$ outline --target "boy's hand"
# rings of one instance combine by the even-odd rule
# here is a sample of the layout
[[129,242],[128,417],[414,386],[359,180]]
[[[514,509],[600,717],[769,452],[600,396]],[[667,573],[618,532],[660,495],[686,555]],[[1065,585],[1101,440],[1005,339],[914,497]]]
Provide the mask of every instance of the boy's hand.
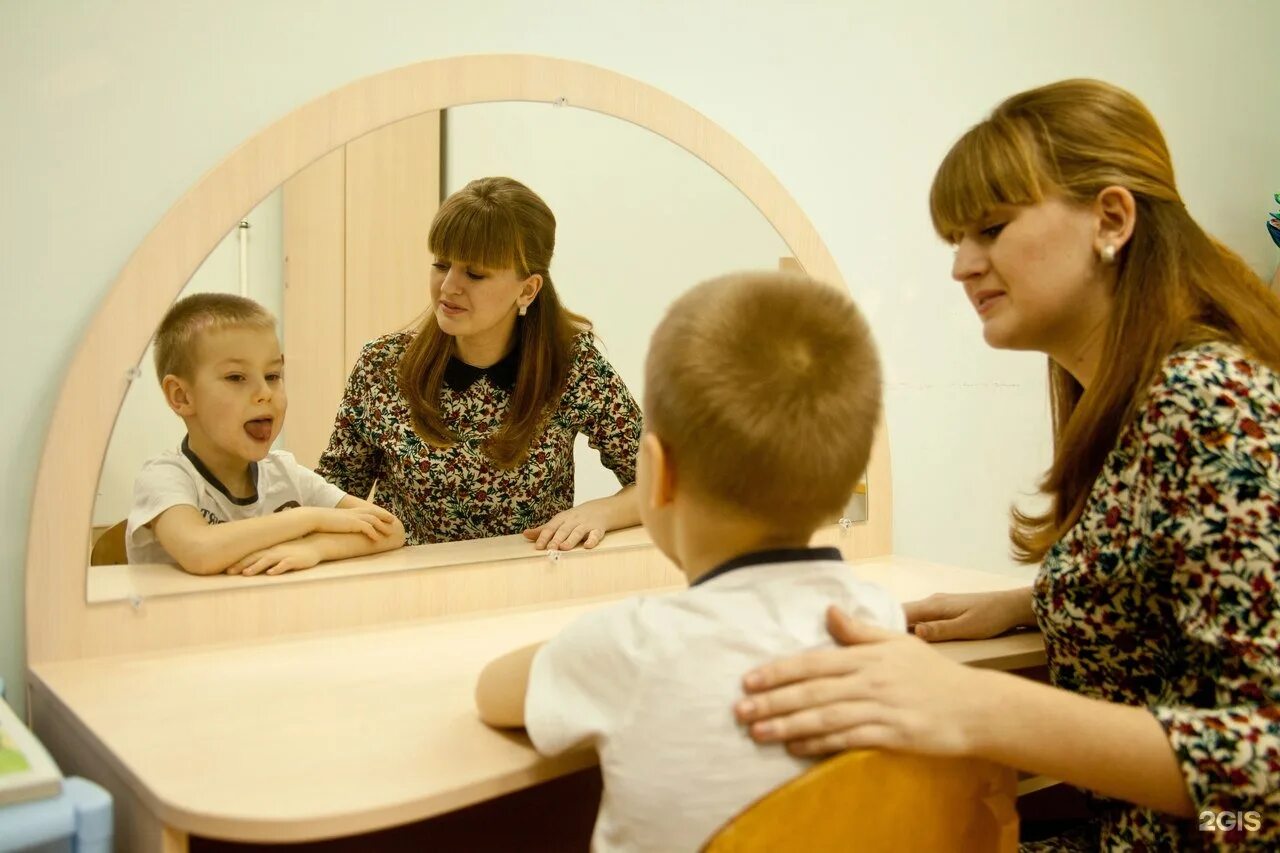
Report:
[[374,542],[380,541],[391,534],[395,520],[394,516],[384,509],[371,503],[354,508],[314,508],[316,519],[314,532],[341,533],[357,533],[365,535]]
[[284,543],[249,554],[227,570],[227,574],[238,574],[249,576],[264,573],[268,575],[276,575],[312,567],[321,562],[322,556],[318,548],[303,541],[293,541]]

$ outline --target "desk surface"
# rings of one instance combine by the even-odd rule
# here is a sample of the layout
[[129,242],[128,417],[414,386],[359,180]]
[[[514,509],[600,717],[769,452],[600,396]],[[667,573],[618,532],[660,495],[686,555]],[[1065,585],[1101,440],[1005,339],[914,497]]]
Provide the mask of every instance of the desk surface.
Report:
[[[33,666],[38,685],[91,745],[100,750],[144,802],[165,824],[199,835],[255,841],[292,841],[358,833],[426,818],[522,788],[594,763],[589,752],[545,760],[531,749],[525,736],[492,731],[477,720],[472,694],[478,671],[496,655],[518,646],[547,639],[571,619],[608,599],[249,644]],[[1019,585],[1016,579],[889,556],[851,564],[855,575],[881,583],[903,602],[939,591],[993,590]],[[1044,661],[1042,638],[1034,632],[983,641],[941,644],[944,654],[970,664],[1008,669],[1037,665]]]

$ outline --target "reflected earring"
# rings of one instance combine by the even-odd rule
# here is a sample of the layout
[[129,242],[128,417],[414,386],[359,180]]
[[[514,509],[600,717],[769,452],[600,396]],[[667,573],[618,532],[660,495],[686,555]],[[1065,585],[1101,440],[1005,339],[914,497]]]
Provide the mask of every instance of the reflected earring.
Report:
[[518,308],[518,316],[525,316],[527,312],[527,305],[520,304]]
[[1101,250],[1100,254],[1102,262],[1106,264],[1111,264],[1115,262],[1117,255],[1117,247],[1113,244],[1106,244]]

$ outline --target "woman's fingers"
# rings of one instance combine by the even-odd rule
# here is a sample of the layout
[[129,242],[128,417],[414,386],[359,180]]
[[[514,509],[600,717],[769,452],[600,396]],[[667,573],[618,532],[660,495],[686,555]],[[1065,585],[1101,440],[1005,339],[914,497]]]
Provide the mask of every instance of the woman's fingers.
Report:
[[746,723],[764,720],[772,717],[839,701],[861,698],[856,676],[819,678],[788,685],[763,693],[754,694],[739,701],[733,710],[739,722]]
[[973,632],[968,626],[969,620],[963,615],[957,618],[926,622],[919,622],[914,625],[913,630],[916,636],[929,642],[939,642],[970,637]]
[[793,755],[804,757],[810,757],[833,754],[851,749],[898,749],[902,740],[894,727],[883,724],[869,723],[863,725],[819,736],[787,742],[787,751]]
[[557,543],[552,543],[561,550],[570,550],[578,545],[584,538],[589,531],[581,525],[567,525],[561,530],[568,529],[571,531],[566,536]]
[[924,599],[908,602],[903,605],[908,625],[914,625],[919,623],[951,618],[957,615],[955,603],[952,596],[944,594],[934,594]]
[[604,529],[594,528],[588,523],[577,520],[566,512],[557,515],[545,524],[522,532],[527,539],[535,540],[536,549],[569,550],[581,544],[586,548],[594,548],[604,537]]
[[546,549],[553,538],[560,531],[560,518],[558,515],[549,522],[543,526],[534,547],[540,550]]
[[836,702],[802,710],[786,715],[752,723],[749,727],[750,736],[758,743],[766,743],[823,738],[866,724],[883,722],[881,705],[875,701],[860,700]]
[[796,682],[810,679],[849,674],[856,671],[859,663],[865,659],[866,650],[861,647],[839,647],[812,651],[769,663],[755,669],[746,674],[743,683],[747,692],[756,693]]

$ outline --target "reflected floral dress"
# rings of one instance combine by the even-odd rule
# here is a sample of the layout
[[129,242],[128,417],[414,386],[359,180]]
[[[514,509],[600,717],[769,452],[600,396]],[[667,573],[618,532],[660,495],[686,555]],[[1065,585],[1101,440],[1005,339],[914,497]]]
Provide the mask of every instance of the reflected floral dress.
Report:
[[541,524],[574,504],[574,441],[581,432],[622,486],[633,484],[642,423],[640,410],[621,378],[600,351],[589,331],[575,339],[574,358],[563,394],[535,437],[526,461],[511,470],[498,467],[483,452],[484,441],[503,423],[519,364],[519,347],[491,368],[475,368],[455,358],[449,361],[441,391],[442,414],[460,441],[447,448],[430,447],[414,432],[409,406],[397,384],[397,367],[413,335],[407,332],[380,337],[364,347],[350,375],[329,442],[316,471],[349,494],[365,496],[377,482],[374,500],[403,521],[410,545],[515,534]]

